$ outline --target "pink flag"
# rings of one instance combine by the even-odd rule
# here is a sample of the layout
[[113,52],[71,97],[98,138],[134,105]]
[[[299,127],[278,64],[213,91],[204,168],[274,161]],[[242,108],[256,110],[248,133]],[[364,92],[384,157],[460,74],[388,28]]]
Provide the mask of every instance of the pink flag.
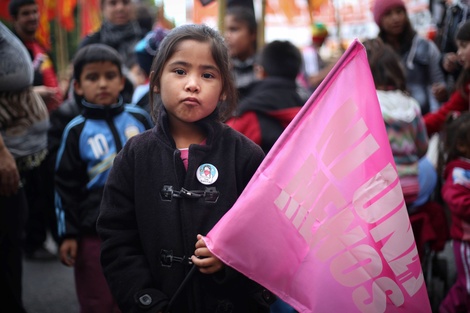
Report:
[[269,289],[300,312],[371,312],[431,312],[418,253],[392,155],[364,47],[356,40],[351,45],[328,76],[298,114],[273,147],[234,206],[205,237],[208,248],[224,262]]

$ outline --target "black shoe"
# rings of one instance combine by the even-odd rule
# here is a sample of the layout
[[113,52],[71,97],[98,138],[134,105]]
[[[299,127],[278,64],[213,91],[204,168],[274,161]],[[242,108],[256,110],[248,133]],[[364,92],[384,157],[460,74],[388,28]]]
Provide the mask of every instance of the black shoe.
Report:
[[48,250],[44,247],[40,247],[32,251],[26,251],[25,254],[26,259],[31,260],[42,261],[57,260],[58,258],[57,256]]

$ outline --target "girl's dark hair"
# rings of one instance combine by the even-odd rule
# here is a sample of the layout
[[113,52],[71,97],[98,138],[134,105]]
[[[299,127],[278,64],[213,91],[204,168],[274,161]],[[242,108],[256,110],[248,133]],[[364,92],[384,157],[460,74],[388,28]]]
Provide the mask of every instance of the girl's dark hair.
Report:
[[[470,80],[470,71],[465,69],[462,69],[456,82],[455,88],[459,91],[464,98],[464,99],[468,99],[468,95],[465,89],[467,84]],[[464,41],[468,44],[470,44],[470,21],[468,21],[463,24],[462,25],[457,32],[455,39],[459,41]]]
[[[400,35],[399,37],[399,41],[401,44],[400,49],[395,51],[401,55],[405,53],[411,48],[413,39],[416,33],[416,32],[413,27],[410,20],[405,8],[402,8],[405,12],[406,15],[405,24],[403,31]],[[387,40],[387,34],[384,29],[380,26],[378,37],[382,39],[384,43],[388,43]]]
[[451,161],[459,157],[464,156],[459,149],[459,145],[460,146],[470,147],[470,112],[467,111],[462,113],[458,112],[452,112],[448,115],[445,126],[444,131],[444,141],[443,146],[445,154],[444,157],[444,163],[446,164]]
[[73,77],[76,81],[80,82],[80,76],[83,70],[84,66],[91,63],[104,62],[110,62],[118,67],[119,72],[122,77],[122,62],[121,58],[119,54],[116,50],[109,46],[102,44],[96,43],[98,44],[93,44],[87,45],[79,49],[75,56],[73,60]]
[[150,82],[150,100],[152,117],[156,123],[163,104],[160,95],[153,92],[155,85],[160,90],[160,81],[164,67],[175,52],[182,41],[189,40],[194,40],[198,42],[210,44],[212,56],[220,72],[222,83],[222,93],[225,97],[225,101],[218,104],[219,120],[224,121],[231,116],[237,105],[237,92],[233,80],[229,64],[230,60],[228,54],[228,50],[221,35],[215,30],[206,25],[190,24],[177,27],[171,30],[162,41],[157,54],[152,64]]
[[363,44],[366,50],[369,64],[375,85],[378,90],[383,88],[396,90],[396,89],[407,92],[405,70],[404,70],[399,57],[395,51],[390,46],[386,44],[379,38],[365,40]]

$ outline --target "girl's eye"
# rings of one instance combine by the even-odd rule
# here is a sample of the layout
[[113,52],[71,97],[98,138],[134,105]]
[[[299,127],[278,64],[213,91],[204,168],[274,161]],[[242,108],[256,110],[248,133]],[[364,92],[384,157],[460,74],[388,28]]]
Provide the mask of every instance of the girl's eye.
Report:
[[185,71],[180,69],[176,69],[174,72],[179,75],[184,75],[185,73]]
[[214,78],[214,75],[213,75],[209,73],[205,73],[201,76],[204,78]]

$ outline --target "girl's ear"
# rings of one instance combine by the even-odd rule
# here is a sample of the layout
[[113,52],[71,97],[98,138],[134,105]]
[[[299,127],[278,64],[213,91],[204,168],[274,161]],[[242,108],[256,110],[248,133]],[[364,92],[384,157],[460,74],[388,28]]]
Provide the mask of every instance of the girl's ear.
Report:
[[226,96],[224,92],[223,95],[222,93],[219,100],[221,101],[225,101],[226,100]]
[[[151,71],[149,76],[149,80],[151,83],[155,74],[155,71]],[[159,92],[159,87],[155,85],[153,88],[153,92],[158,94],[160,91]]]

